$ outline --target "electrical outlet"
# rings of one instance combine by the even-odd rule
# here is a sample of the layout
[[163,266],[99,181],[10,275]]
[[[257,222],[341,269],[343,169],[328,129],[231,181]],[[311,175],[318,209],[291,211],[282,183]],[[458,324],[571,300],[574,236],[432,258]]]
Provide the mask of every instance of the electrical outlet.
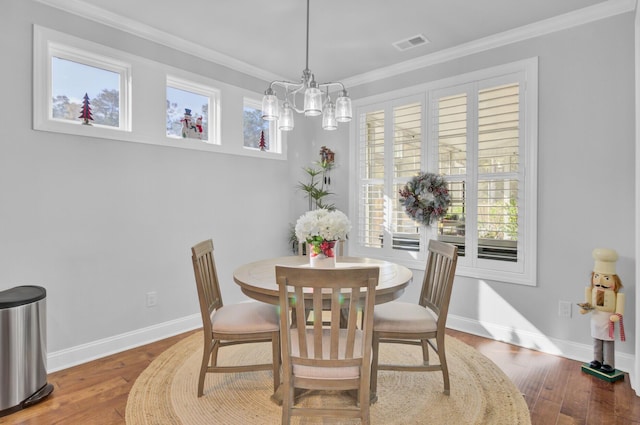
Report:
[[558,313],[559,317],[561,317],[570,318],[571,316],[572,310],[571,312],[572,307],[572,303],[567,301],[559,301],[559,308]]
[[146,295],[146,307],[152,307],[156,306],[158,301],[158,297],[157,292],[153,291],[152,292],[148,292]]

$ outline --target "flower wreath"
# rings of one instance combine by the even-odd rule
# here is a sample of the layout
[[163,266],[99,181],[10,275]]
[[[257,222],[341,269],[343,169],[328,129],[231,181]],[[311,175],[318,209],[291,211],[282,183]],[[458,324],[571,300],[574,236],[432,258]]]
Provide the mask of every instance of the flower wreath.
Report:
[[438,220],[445,215],[450,204],[451,200],[446,183],[442,177],[433,173],[421,173],[410,180],[399,192],[401,205],[403,205],[407,214],[416,221],[425,225],[430,225],[432,220]]

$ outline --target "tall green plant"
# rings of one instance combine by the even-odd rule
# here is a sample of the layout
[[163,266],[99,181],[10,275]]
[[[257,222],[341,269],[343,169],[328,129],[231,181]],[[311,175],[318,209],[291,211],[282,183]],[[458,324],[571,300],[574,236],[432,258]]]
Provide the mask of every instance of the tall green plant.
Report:
[[[303,169],[309,178],[308,182],[299,182],[297,188],[305,192],[305,197],[308,199],[309,205],[308,209],[311,210],[323,208],[330,210],[335,210],[335,204],[325,203],[324,198],[334,194],[327,189],[330,182],[328,173],[333,167],[334,163],[326,161],[318,161],[315,167],[307,167]],[[295,232],[295,224],[290,224],[289,241],[293,254],[297,253],[298,247],[298,241]]]
[[334,194],[327,190],[328,182],[328,173],[333,167],[333,163],[331,162],[322,161],[317,163],[319,168],[311,167],[303,168],[309,177],[309,182],[299,182],[298,188],[306,193],[305,197],[309,200],[309,210],[323,208],[331,210],[335,210],[335,205],[325,203],[324,198],[329,195]]

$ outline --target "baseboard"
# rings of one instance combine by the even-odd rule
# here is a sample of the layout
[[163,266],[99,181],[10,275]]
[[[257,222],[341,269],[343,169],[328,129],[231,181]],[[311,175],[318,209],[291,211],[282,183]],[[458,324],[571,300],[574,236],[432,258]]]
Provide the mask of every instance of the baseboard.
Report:
[[[202,326],[200,313],[185,317],[85,344],[54,352],[48,354],[47,363],[47,371],[51,373],[143,345],[198,328]],[[503,325],[481,322],[463,317],[449,314],[446,327],[456,330],[504,342],[530,349],[564,357],[582,362],[592,361],[593,349],[591,345],[565,341],[548,337],[540,333],[514,329]],[[616,369],[627,372],[633,370],[634,356],[629,354],[616,352]]]
[[[556,355],[582,362],[590,362],[593,358],[593,348],[591,344],[583,344],[551,338],[543,334],[524,330],[520,330],[498,324],[482,322],[450,314],[447,319],[447,327],[456,330],[500,341],[550,354]],[[615,359],[617,369],[626,372],[634,370],[635,357],[631,354],[616,352]]]
[[47,354],[47,369],[49,373],[64,369],[120,352],[198,328],[202,326],[201,314],[192,315],[133,331],[54,352]]

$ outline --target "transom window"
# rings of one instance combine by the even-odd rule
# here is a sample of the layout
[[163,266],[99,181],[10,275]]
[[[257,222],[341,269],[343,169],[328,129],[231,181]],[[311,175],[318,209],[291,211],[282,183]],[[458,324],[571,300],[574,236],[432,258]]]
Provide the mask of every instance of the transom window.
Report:
[[219,144],[216,130],[218,126],[217,113],[219,93],[217,89],[173,76],[167,76],[166,97],[166,135],[171,138],[186,139],[193,139],[214,144]]
[[[44,27],[34,24],[33,39],[33,129],[105,140],[116,140],[217,153],[257,157],[272,160],[286,160],[286,137],[281,137],[279,132],[267,126],[259,128],[249,124],[245,112],[257,112],[261,107],[260,94],[183,69],[178,68]],[[260,150],[260,139],[264,130],[264,150]],[[222,113],[223,106],[228,113]]]
[[51,80],[52,94],[51,119],[82,123],[85,121],[81,117],[83,109],[89,108],[92,119],[88,122],[92,125],[101,125],[116,128],[120,128],[120,87],[121,73],[54,56],[51,57]]
[[131,133],[131,64],[112,55],[110,49],[86,43],[84,48],[72,44],[73,39],[52,31],[37,27],[34,33],[34,128],[41,130],[106,137],[110,134]]

